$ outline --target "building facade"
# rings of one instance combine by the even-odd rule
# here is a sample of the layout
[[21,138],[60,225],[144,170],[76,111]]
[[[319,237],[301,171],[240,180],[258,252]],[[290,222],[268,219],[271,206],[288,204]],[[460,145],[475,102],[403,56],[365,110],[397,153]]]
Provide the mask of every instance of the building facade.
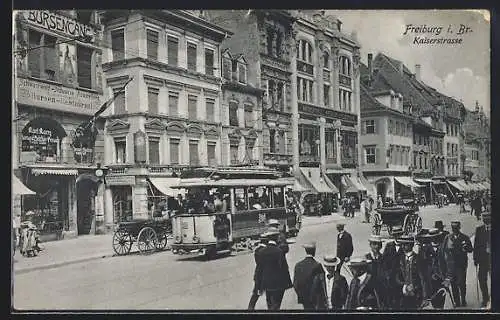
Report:
[[232,33],[215,25],[192,12],[184,10],[132,10],[127,12],[110,10],[102,13],[101,21],[105,27],[104,34],[108,46],[104,51],[103,67],[106,79],[106,96],[110,97],[132,77],[123,95],[118,95],[106,113],[105,142],[105,163],[109,169],[106,179],[106,188],[104,200],[106,207],[106,217],[104,225],[108,228],[121,221],[151,217],[160,208],[159,203],[165,200],[165,196],[176,196],[175,190],[168,188],[174,183],[172,177],[178,175],[183,168],[202,166],[212,166],[222,163],[230,151],[224,140],[222,126],[224,114],[220,108],[221,100],[221,41]]
[[491,142],[490,123],[489,119],[476,101],[476,104],[474,110],[467,110],[464,127],[465,133],[465,147],[464,170],[470,176],[473,181],[490,180],[491,178]]
[[358,146],[359,116],[359,46],[355,39],[342,33],[340,20],[332,16],[325,15],[324,11],[301,10],[294,13],[298,21],[294,24],[295,42],[295,54],[292,63],[293,76],[292,80],[297,92],[296,107],[293,108],[294,148],[293,160],[294,164],[294,175],[302,180],[309,182],[309,189],[318,193],[339,193],[342,197],[347,191],[356,193],[366,190],[358,178],[359,152]]
[[38,226],[43,241],[96,232],[96,224],[103,216],[102,194],[105,184],[93,173],[104,161],[103,121],[97,121],[94,126],[85,126],[82,131],[78,129],[82,124],[86,124],[103,101],[102,34],[98,16],[95,11],[57,10],[27,10],[15,12],[14,50],[15,54],[14,87],[13,158],[14,174],[36,194],[17,197],[14,206],[15,213],[20,214],[22,220],[30,219]]

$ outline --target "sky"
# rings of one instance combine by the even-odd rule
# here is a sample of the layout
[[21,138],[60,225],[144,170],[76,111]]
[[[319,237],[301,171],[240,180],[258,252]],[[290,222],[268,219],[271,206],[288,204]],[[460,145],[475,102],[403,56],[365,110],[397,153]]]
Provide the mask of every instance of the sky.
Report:
[[[342,22],[342,31],[347,34],[354,32],[361,47],[362,62],[367,63],[367,54],[381,52],[396,59],[403,61],[410,71],[415,72],[415,64],[421,64],[421,78],[423,82],[443,93],[463,102],[468,109],[474,109],[476,100],[488,115],[490,111],[490,24],[489,11],[443,10],[326,10],[326,13],[338,17]],[[431,38],[462,38],[462,44],[413,44],[415,36]],[[441,34],[408,32],[404,34],[409,24],[418,27],[425,25],[428,29],[434,27],[442,27]],[[458,36],[460,25],[468,26],[472,31]],[[452,33],[447,32],[450,25]]]

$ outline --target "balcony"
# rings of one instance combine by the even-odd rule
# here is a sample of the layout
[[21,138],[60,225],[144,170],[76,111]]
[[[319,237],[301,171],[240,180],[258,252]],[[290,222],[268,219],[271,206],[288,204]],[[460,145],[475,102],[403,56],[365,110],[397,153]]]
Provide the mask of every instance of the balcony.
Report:
[[264,165],[269,166],[287,166],[292,164],[292,155],[290,154],[267,153],[264,153]]
[[345,75],[339,74],[339,84],[342,86],[346,87],[351,88],[352,82],[352,81],[351,77]]
[[300,155],[299,158],[299,162],[304,163],[302,162],[313,163],[319,163],[320,161],[320,157],[317,155]]

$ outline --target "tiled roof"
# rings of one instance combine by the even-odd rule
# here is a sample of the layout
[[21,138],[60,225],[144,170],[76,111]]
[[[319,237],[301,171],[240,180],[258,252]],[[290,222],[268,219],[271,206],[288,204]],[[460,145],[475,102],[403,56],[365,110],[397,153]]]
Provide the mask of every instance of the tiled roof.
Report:
[[385,110],[388,108],[387,107],[374,98],[372,96],[365,86],[364,85],[360,85],[361,90],[360,96],[360,100],[361,112],[371,110]]

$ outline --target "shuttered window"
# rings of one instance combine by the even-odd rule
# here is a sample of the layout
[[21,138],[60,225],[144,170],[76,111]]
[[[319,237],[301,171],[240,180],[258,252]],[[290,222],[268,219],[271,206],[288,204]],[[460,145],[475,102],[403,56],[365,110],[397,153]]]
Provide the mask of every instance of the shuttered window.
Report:
[[77,62],[78,82],[79,86],[85,88],[92,88],[92,82],[91,78],[92,70],[91,62],[92,54],[92,49],[82,46],[77,46]]
[[214,51],[210,49],[205,49],[205,73],[208,75],[214,75]]
[[147,30],[147,53],[148,59],[157,60],[158,58],[158,32],[156,31],[151,30]]
[[148,112],[151,114],[158,114],[158,100],[159,90],[156,88],[148,88]]
[[197,52],[197,48],[196,44],[188,43],[187,50],[187,64],[188,70],[195,71],[196,71],[196,62]]
[[171,116],[178,116],[178,94],[170,93],[168,99],[169,106],[168,115]]
[[207,151],[208,165],[212,167],[216,165],[216,143],[214,142],[208,142],[207,145]]
[[178,60],[179,42],[177,38],[170,36],[169,35],[167,39],[168,55],[168,64],[174,66],[178,66]]
[[[31,76],[36,77],[40,77],[40,54],[38,50],[29,50],[28,53],[28,67]],[[37,47],[41,45],[41,33],[33,30],[29,30],[29,40],[28,40],[30,48]]]
[[115,30],[111,32],[112,49],[113,55],[113,61],[121,60],[124,59],[124,31],[125,30],[121,29],[119,30]]
[[149,140],[149,163],[152,164],[159,164],[160,162],[159,156],[160,154],[160,142],[159,138],[155,137],[150,137]]
[[215,101],[212,99],[207,99],[206,102],[206,121],[209,122],[215,122]]
[[[58,47],[56,43],[58,38],[47,35],[44,35],[44,49],[43,47],[44,53],[44,70],[46,77],[50,80],[55,81],[59,70],[59,62]],[[90,63],[86,66],[87,70],[85,70],[89,75],[91,67]],[[80,68],[80,57],[77,53],[78,59],[78,71]]]
[[[122,92],[116,96],[114,100],[114,114],[122,114],[126,112],[125,101],[125,92]],[[114,94],[117,94],[120,89],[114,89]]]
[[198,145],[198,142],[193,140],[189,141],[189,152],[190,164],[191,166],[195,166],[199,165]]
[[191,120],[197,120],[197,97],[195,96],[190,95],[188,98],[188,118]]
[[170,139],[169,147],[170,155],[170,164],[179,164],[179,148],[180,140],[178,139]]

